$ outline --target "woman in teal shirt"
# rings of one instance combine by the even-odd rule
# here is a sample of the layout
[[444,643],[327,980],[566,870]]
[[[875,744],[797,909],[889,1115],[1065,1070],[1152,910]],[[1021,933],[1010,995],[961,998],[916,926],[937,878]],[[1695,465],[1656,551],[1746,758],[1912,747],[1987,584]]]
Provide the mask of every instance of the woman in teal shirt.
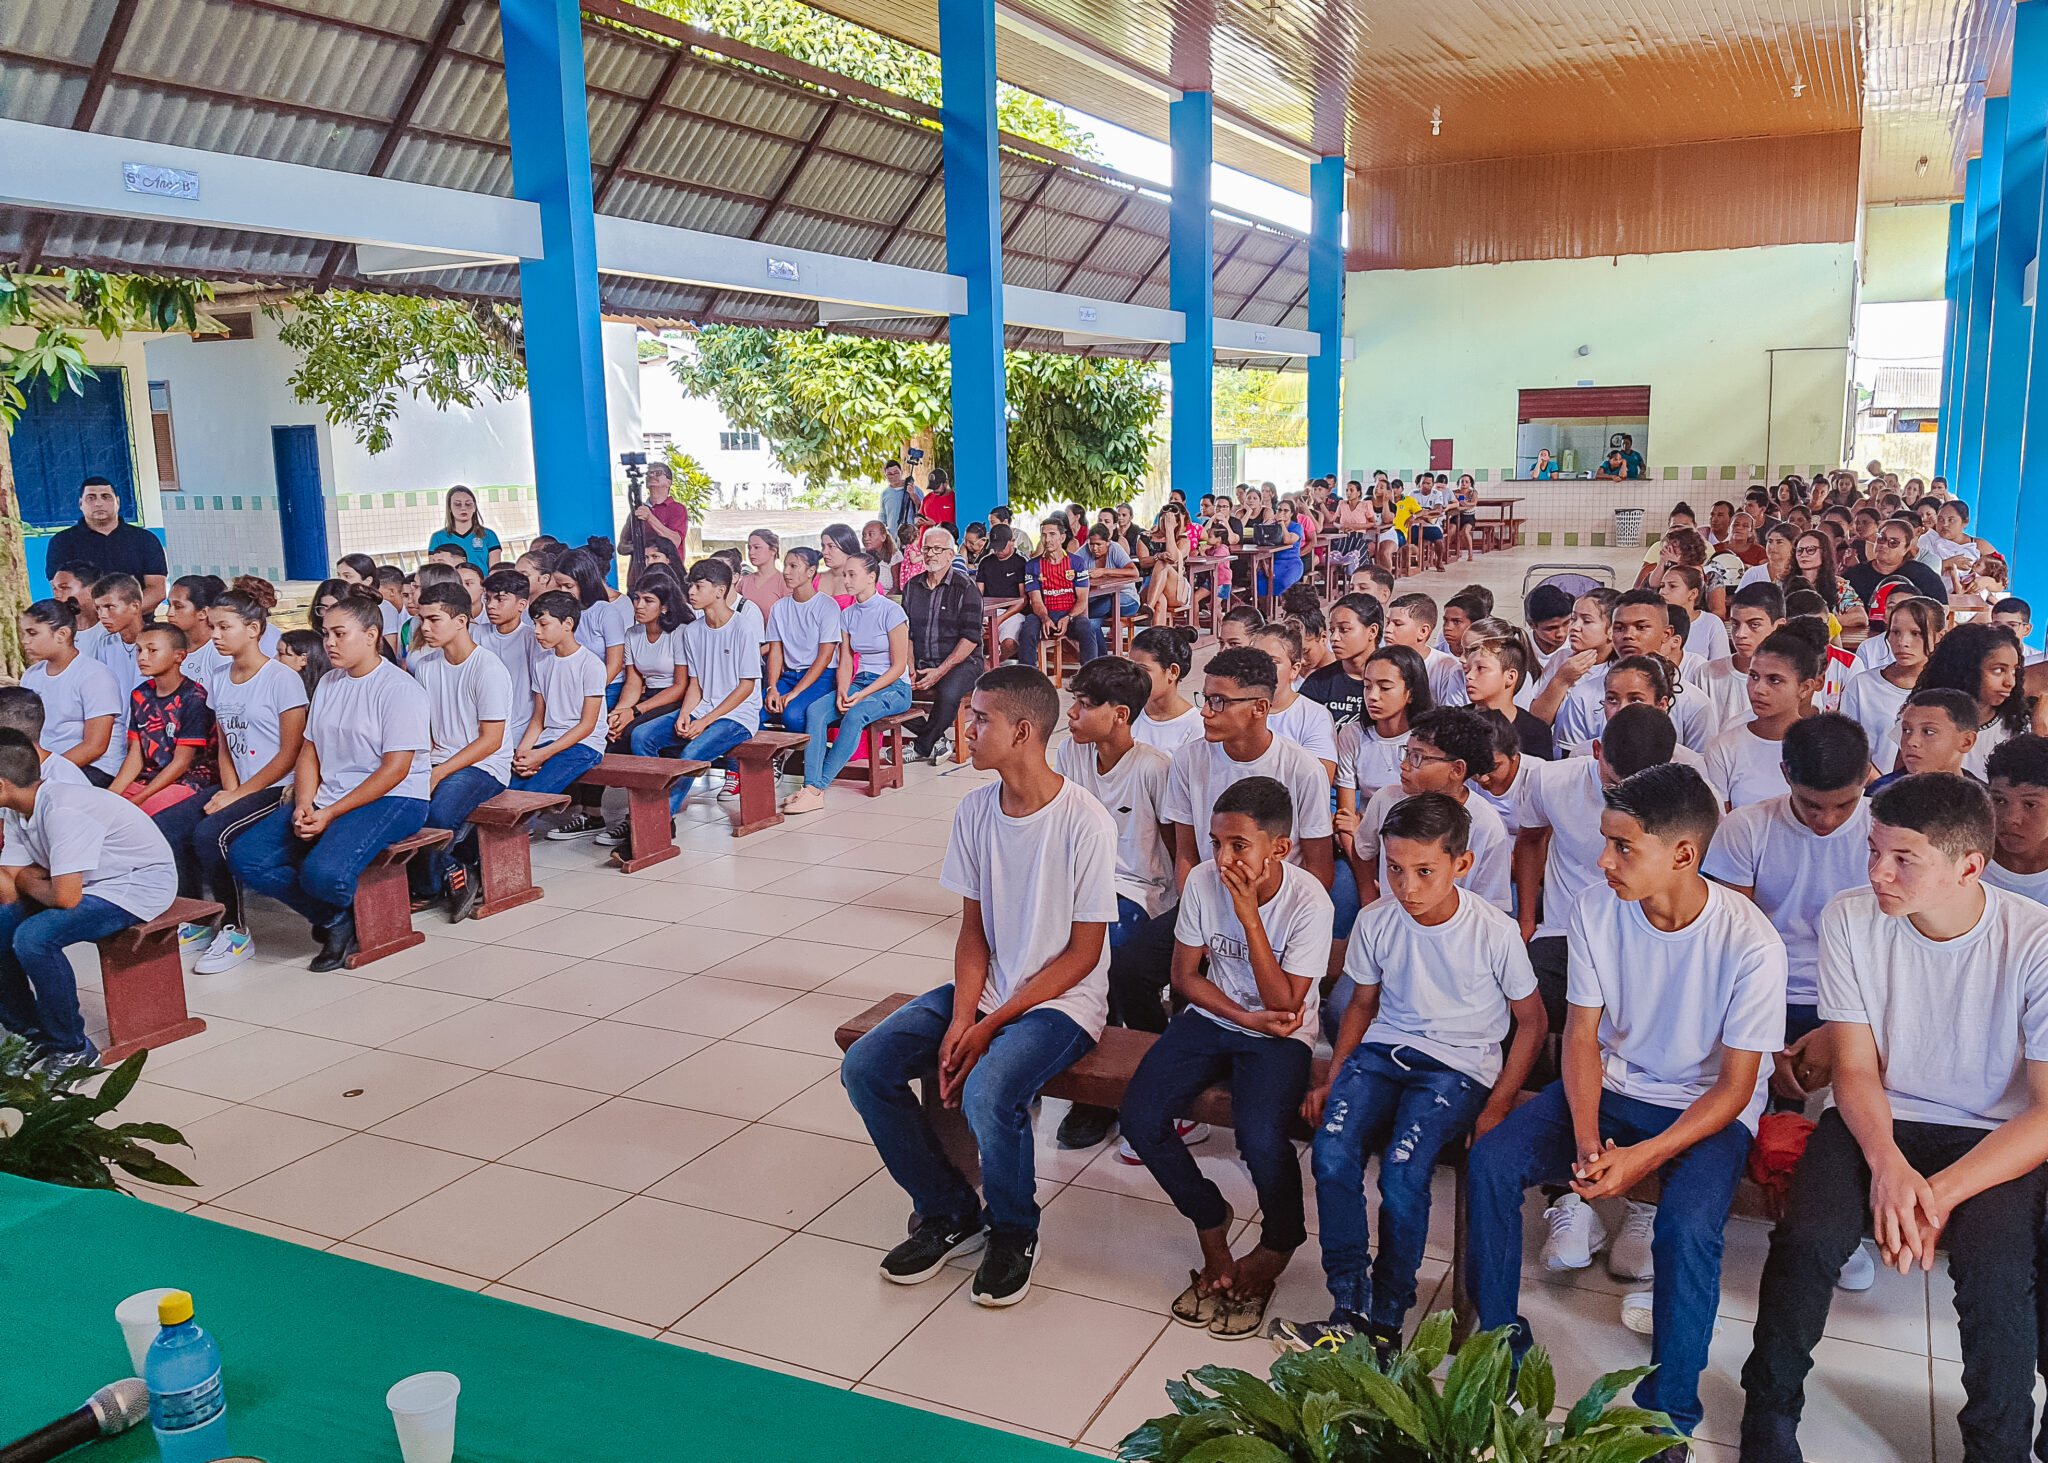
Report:
[[1545,480],[1553,478],[1557,469],[1548,448],[1539,449],[1536,461],[1531,473],[1532,479]]
[[449,490],[445,500],[446,519],[444,528],[433,535],[428,548],[429,554],[445,546],[453,546],[462,550],[472,565],[486,575],[497,565],[501,556],[500,539],[481,519],[474,492],[466,486],[456,485]]

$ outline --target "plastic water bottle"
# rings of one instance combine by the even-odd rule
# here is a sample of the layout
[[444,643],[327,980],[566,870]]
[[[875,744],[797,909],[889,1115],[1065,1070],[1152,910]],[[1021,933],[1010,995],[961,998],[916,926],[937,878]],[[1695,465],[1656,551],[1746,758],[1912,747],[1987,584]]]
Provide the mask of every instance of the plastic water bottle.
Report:
[[211,1336],[192,1320],[194,1309],[191,1294],[176,1290],[161,1298],[158,1315],[161,1329],[148,1348],[143,1374],[149,1393],[151,1420],[163,1463],[208,1463],[230,1456],[226,1433],[226,1400],[219,1347]]

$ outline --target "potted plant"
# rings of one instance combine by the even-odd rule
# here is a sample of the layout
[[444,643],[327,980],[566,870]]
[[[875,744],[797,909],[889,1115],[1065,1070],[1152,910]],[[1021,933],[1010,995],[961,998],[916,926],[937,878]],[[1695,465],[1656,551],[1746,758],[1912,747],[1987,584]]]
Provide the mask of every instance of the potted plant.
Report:
[[[103,1124],[100,1120],[129,1095],[141,1073],[148,1052],[139,1050],[111,1071],[97,1066],[74,1066],[52,1073],[39,1066],[39,1052],[22,1036],[0,1038],[0,1172],[80,1188],[121,1189],[112,1172],[116,1167],[132,1177],[163,1185],[190,1186],[196,1182],[143,1144],[188,1146],[179,1131],[160,1123]],[[88,1082],[104,1076],[96,1091],[83,1090]]]
[[1508,1328],[1474,1335],[1457,1352],[1440,1387],[1433,1374],[1451,1349],[1452,1315],[1446,1310],[1426,1319],[1412,1344],[1381,1361],[1364,1335],[1336,1349],[1286,1353],[1273,1362],[1269,1381],[1240,1370],[1208,1365],[1167,1386],[1176,1413],[1151,1420],[1123,1440],[1120,1456],[1135,1463],[1470,1463],[1640,1463],[1682,1442],[1663,1413],[1613,1405],[1613,1398],[1653,1369],[1641,1367],[1605,1374],[1558,1423],[1549,1420],[1555,1401],[1555,1375],[1544,1348],[1532,1348],[1516,1373],[1511,1363]]

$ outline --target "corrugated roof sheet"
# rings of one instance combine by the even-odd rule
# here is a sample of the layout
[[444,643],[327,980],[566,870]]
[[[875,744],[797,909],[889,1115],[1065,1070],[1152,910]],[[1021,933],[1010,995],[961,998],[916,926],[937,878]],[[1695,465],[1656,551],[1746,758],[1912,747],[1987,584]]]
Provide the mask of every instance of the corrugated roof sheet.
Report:
[[[0,116],[210,150],[365,173],[502,196],[512,187],[497,6],[472,0],[38,0],[0,7]],[[934,109],[643,13],[650,35],[586,15],[584,30],[595,183],[601,213],[928,269],[943,268],[944,189]],[[1155,186],[1007,137],[1001,159],[1006,259],[1017,283],[1147,304],[1166,303],[1166,204]],[[0,208],[0,252],[41,262],[158,269],[275,286],[391,287],[355,276],[354,251],[314,241]],[[1307,246],[1299,233],[1217,216],[1217,310],[1264,324],[1305,325]],[[662,324],[736,322],[802,327],[816,323],[811,303],[607,276],[600,281],[606,311]],[[406,289],[496,299],[516,297],[516,271],[477,268],[407,282]],[[943,321],[927,317],[835,327],[922,340],[943,333]],[[124,43],[109,47],[109,31],[123,5],[134,10]],[[92,116],[80,114],[96,67],[107,82]],[[1011,342],[1064,350],[1060,338],[1013,330]]]
[[1941,401],[1941,374],[1939,368],[1917,367],[1883,367],[1878,370],[1873,385],[1872,410],[1934,410]]

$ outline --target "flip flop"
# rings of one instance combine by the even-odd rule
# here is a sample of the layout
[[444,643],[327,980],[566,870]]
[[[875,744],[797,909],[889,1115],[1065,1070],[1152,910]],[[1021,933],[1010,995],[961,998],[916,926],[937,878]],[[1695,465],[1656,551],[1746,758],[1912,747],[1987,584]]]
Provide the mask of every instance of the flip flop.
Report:
[[1273,1293],[1269,1291],[1262,1295],[1250,1297],[1222,1296],[1214,1317],[1208,1328],[1209,1332],[1220,1339],[1235,1340],[1256,1336],[1262,1333],[1265,1314]]
[[1190,1284],[1174,1301],[1170,1309],[1173,1320],[1185,1325],[1197,1328],[1209,1328],[1216,1317],[1223,1297],[1218,1293],[1202,1294],[1199,1288],[1199,1272],[1190,1270]]

